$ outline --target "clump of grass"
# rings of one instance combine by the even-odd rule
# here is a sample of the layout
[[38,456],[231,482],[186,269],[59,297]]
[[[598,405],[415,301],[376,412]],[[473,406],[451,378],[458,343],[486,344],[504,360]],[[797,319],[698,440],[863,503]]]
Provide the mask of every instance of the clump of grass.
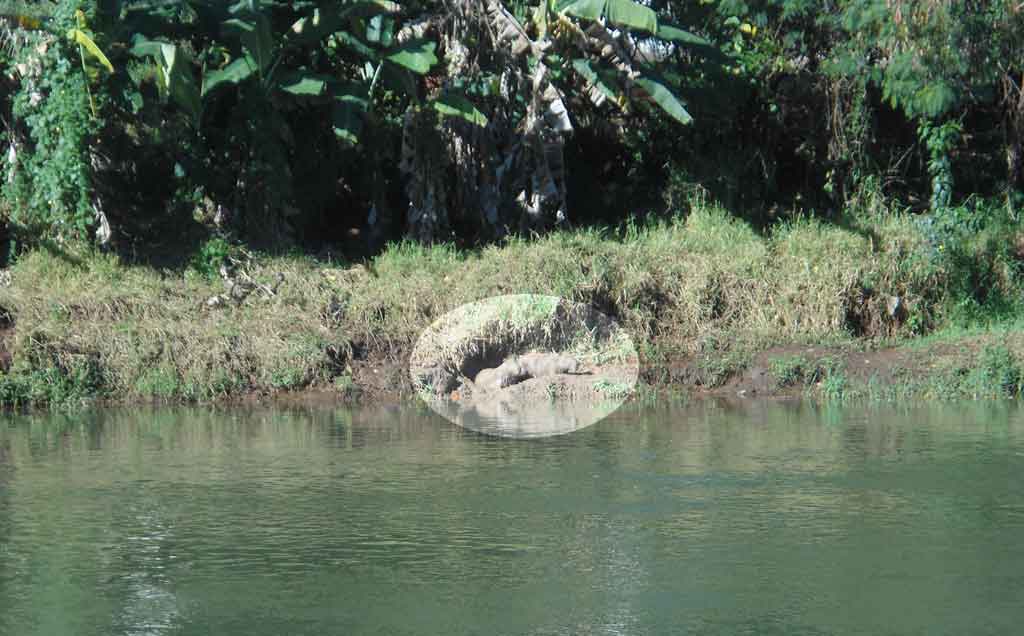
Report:
[[[348,347],[348,340],[327,330],[318,309],[329,299],[330,288],[322,284],[323,275],[304,259],[266,259],[251,270],[253,279],[271,281],[279,270],[287,277],[273,298],[250,296],[242,304],[224,303],[212,308],[206,300],[225,291],[224,284],[190,270],[178,273],[123,266],[111,255],[86,254],[73,261],[41,251],[23,255],[12,269],[12,284],[0,291],[0,306],[9,307],[15,322],[15,334],[6,342],[14,363],[4,377],[0,400],[7,404],[24,403],[41,404],[66,402],[80,395],[119,398],[153,398],[171,400],[205,400],[242,391],[290,389],[326,382],[337,373],[337,366]],[[43,379],[52,388],[44,390],[35,387]]]
[[50,366],[39,368],[15,368],[6,373],[0,373],[0,404],[18,407],[44,404],[58,406],[70,406],[91,399],[97,395],[102,386],[96,368],[91,366],[64,368],[56,366]]
[[906,395],[921,396],[939,400],[994,399],[1019,398],[1024,390],[1024,371],[1015,352],[1004,344],[990,344],[984,346],[974,359],[965,360],[960,356],[947,360],[941,360],[933,372],[923,379],[908,378],[906,382],[896,383]]
[[632,394],[634,389],[633,384],[625,382],[617,382],[605,379],[601,379],[594,382],[593,386],[595,390],[610,399],[622,399]]
[[744,348],[712,352],[701,355],[697,362],[697,367],[700,385],[709,388],[714,388],[722,386],[732,377],[740,373],[749,365],[751,358],[750,352]]
[[787,356],[773,358],[769,360],[769,369],[776,380],[778,387],[789,387],[804,383],[808,381],[810,365],[807,359],[802,356]]
[[967,381],[975,396],[986,397],[1018,397],[1022,391],[1022,371],[1021,366],[1015,355],[1004,345],[988,345],[982,351],[975,367],[968,376]]
[[434,324],[427,328],[420,338],[411,362],[415,367],[439,362],[457,369],[465,359],[484,355],[491,349],[502,357],[530,344],[554,346],[559,337],[565,337],[564,325],[557,320],[556,312],[562,300],[555,296],[522,294],[489,298],[473,303],[468,303],[446,314]]
[[835,367],[827,373],[818,388],[818,393],[823,399],[844,401],[860,398],[889,402],[923,398],[942,401],[1020,398],[1024,390],[1024,369],[1021,365],[1017,348],[1000,342],[983,344],[978,354],[970,354],[971,341],[964,341],[961,349],[952,350],[940,348],[924,354],[929,360],[930,369],[925,371],[920,368],[910,369],[901,367],[891,370],[889,378],[884,382],[874,375],[865,382],[855,382],[845,375],[841,367]]
[[[927,260],[906,264],[923,244],[899,215],[877,218],[872,226],[887,239],[881,244],[874,242],[869,233],[802,218],[777,227],[766,237],[718,207],[696,205],[689,215],[632,227],[620,238],[595,230],[553,233],[535,240],[516,239],[475,252],[458,253],[446,246],[421,247],[403,243],[392,247],[373,263],[377,275],[352,279],[348,317],[357,339],[374,335],[400,346],[409,343],[434,319],[464,303],[500,294],[527,293],[556,296],[592,305],[620,321],[638,343],[646,340],[693,344],[708,334],[744,332],[779,338],[822,338],[855,335],[896,335],[911,332],[910,319],[925,327],[933,323],[937,300],[934,290],[943,290],[944,270]],[[898,295],[910,318],[905,321],[892,319],[886,312],[886,299]]]
[[148,396],[159,399],[168,400],[173,399],[181,395],[183,391],[183,386],[176,370],[165,363],[143,372],[135,382],[135,392],[140,396]]
[[827,401],[840,401],[847,397],[849,392],[849,381],[845,373],[838,371],[828,375],[821,381],[820,390],[821,397]]
[[352,400],[359,398],[361,392],[359,387],[352,376],[350,372],[345,372],[333,379],[332,384],[334,389],[345,399]]
[[855,388],[844,367],[843,363],[838,357],[826,356],[818,359],[811,365],[805,375],[805,380],[809,389],[813,388],[824,401],[841,401],[860,396],[863,392]]

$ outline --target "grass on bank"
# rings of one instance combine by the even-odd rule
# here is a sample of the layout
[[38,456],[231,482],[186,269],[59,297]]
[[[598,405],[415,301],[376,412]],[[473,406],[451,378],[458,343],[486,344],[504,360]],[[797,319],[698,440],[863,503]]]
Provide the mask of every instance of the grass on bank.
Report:
[[797,389],[809,396],[831,402],[868,401],[894,402],[909,399],[950,400],[993,399],[1014,399],[1024,395],[1024,328],[1011,331],[1001,327],[986,331],[971,328],[966,336],[959,330],[949,330],[941,336],[930,337],[926,346],[915,340],[888,352],[899,354],[888,364],[880,367],[850,368],[850,362],[874,354],[858,349],[848,356],[828,352],[821,356],[783,355],[769,358],[768,367],[778,390]]
[[[1020,316],[1023,256],[1013,250],[1024,238],[1009,216],[971,233],[956,234],[921,222],[921,216],[881,211],[834,224],[805,217],[783,223],[762,234],[718,207],[697,204],[683,217],[619,229],[560,232],[532,240],[517,239],[475,251],[459,251],[448,245],[395,244],[366,265],[320,263],[308,257],[259,257],[247,272],[255,281],[270,285],[280,272],[285,278],[273,297],[253,293],[241,303],[224,302],[212,307],[206,301],[226,290],[208,263],[176,272],[124,266],[112,255],[89,253],[70,258],[38,250],[21,256],[10,270],[11,285],[0,288],[0,309],[8,313],[15,327],[4,337],[11,367],[0,378],[0,400],[5,404],[56,403],[94,396],[200,401],[247,391],[276,391],[314,386],[351,388],[351,357],[408,353],[424,327],[460,305],[498,294],[549,294],[588,304],[620,321],[648,366],[679,354],[703,358],[715,383],[742,366],[750,352],[781,343],[847,342],[864,338],[896,342],[958,324],[977,324],[981,318]],[[834,392],[848,390],[837,379]]]
[[948,352],[937,354],[927,374],[921,374],[918,369],[898,368],[892,370],[891,377],[884,381],[875,376],[860,380],[852,380],[841,367],[824,376],[817,386],[808,386],[810,393],[829,401],[845,402],[859,400],[878,402],[896,402],[909,399],[921,399],[945,401],[985,399],[989,400],[1016,399],[1024,396],[1024,343],[1018,341],[1008,345],[995,340],[984,345],[980,350],[954,353]]

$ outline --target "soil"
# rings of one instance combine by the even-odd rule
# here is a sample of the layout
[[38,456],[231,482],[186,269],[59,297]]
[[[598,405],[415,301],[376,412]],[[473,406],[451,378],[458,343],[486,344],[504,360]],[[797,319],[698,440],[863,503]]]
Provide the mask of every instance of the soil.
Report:
[[[784,387],[773,372],[773,360],[800,357],[812,363],[828,359],[839,365],[850,383],[863,384],[873,380],[883,385],[911,377],[924,377],[938,369],[972,357],[987,345],[1002,340],[997,334],[961,338],[956,341],[875,349],[870,342],[854,343],[842,347],[808,346],[779,346],[757,353],[741,370],[722,377],[714,377],[696,357],[679,357],[653,365],[641,365],[638,380],[659,392],[684,392],[694,397],[709,397],[745,400],[759,398],[782,399],[803,397],[805,390],[803,383]],[[328,386],[311,387],[300,391],[256,392],[226,397],[217,401],[227,404],[329,405],[350,402],[385,405],[406,402],[416,396],[408,371],[409,350],[363,350],[347,362],[346,371],[352,375],[354,390],[347,394]],[[566,374],[530,379],[502,390],[503,396],[527,399],[550,398],[551,394],[576,399],[609,397],[596,387],[602,376],[615,384],[627,377],[618,368],[594,368],[590,373]],[[0,315],[0,371],[7,373],[11,365],[10,343],[16,327]],[[147,401],[109,397],[98,400],[99,404],[121,405]]]
[[452,399],[465,401],[479,399],[488,400],[498,396],[504,399],[528,401],[547,400],[553,396],[573,400],[597,400],[614,397],[608,393],[618,388],[634,387],[636,377],[635,367],[622,366],[603,366],[594,368],[584,373],[565,373],[528,379],[496,391],[479,391],[475,394],[469,394],[466,390],[453,392]]
[[718,391],[744,397],[793,397],[804,391],[801,386],[780,386],[780,379],[772,371],[772,361],[781,358],[801,357],[809,361],[828,359],[836,361],[848,379],[855,383],[867,383],[873,376],[880,382],[887,383],[895,380],[896,376],[921,363],[910,351],[893,349],[846,351],[821,347],[774,347],[757,355],[749,366],[741,373],[732,377]]
[[[993,336],[978,336],[947,343],[937,343],[919,347],[894,347],[874,348],[867,342],[862,348],[814,346],[779,346],[760,352],[741,370],[715,384],[697,358],[681,357],[656,365],[641,365],[639,380],[658,390],[684,391],[693,396],[721,397],[743,399],[763,398],[782,399],[803,397],[805,390],[803,385],[783,386],[771,369],[776,359],[800,357],[812,363],[827,359],[841,367],[846,378],[854,384],[865,384],[873,379],[882,384],[897,382],[902,378],[925,376],[943,364],[970,357],[997,338]],[[405,355],[399,353],[388,357],[372,356],[351,364],[354,380],[360,391],[360,400],[372,403],[400,401],[415,395],[406,368]],[[623,369],[599,368],[588,374],[564,374],[527,380],[502,390],[507,397],[546,398],[552,394],[576,398],[601,397],[594,384],[604,376],[625,373]],[[469,397],[456,393],[455,398]]]
[[359,359],[354,359],[349,362],[349,369],[358,391],[358,400],[370,402],[386,402],[399,401],[413,396],[414,392],[407,365],[408,354],[404,352],[392,352],[376,355],[369,355]]
[[[732,375],[723,383],[717,386],[710,386],[704,381],[706,374],[693,359],[684,359],[666,365],[661,374],[667,374],[669,382],[659,383],[670,388],[686,388],[697,394],[744,398],[800,398],[805,390],[801,382],[794,386],[784,386],[772,370],[774,360],[799,357],[811,363],[823,360],[830,360],[843,370],[844,375],[853,385],[863,385],[873,380],[882,385],[894,383],[909,377],[925,377],[944,364],[971,357],[995,339],[991,336],[979,336],[950,343],[938,343],[923,347],[892,347],[873,349],[869,347],[853,349],[849,347],[791,346],[776,347],[761,352],[740,372]],[[659,375],[655,369],[650,375]],[[659,382],[651,382],[657,387]]]

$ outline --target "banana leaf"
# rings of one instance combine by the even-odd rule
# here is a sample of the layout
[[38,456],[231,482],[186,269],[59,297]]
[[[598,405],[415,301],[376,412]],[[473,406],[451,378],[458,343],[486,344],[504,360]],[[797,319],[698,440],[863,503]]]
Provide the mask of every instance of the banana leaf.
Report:
[[662,23],[658,24],[657,38],[672,42],[679,46],[693,51],[710,60],[718,62],[725,62],[728,58],[723,52],[706,39],[680,28],[669,24]]
[[342,5],[340,8],[337,2],[325,2],[310,15],[297,20],[291,27],[289,36],[294,42],[308,44],[321,41],[329,35],[343,30],[349,20],[397,13],[402,9],[397,3],[384,0],[363,0]]
[[428,40],[413,40],[384,51],[383,57],[393,63],[408,69],[418,74],[426,74],[438,60],[435,54],[436,43]]
[[323,96],[329,83],[333,79],[329,76],[298,71],[284,74],[277,83],[279,89],[289,94],[301,97],[318,97]]
[[354,145],[359,143],[359,138],[369,106],[366,86],[359,84],[347,84],[337,83],[331,86],[331,93],[334,103],[332,114],[332,128],[335,135],[341,140]]
[[214,91],[228,84],[237,85],[255,74],[257,64],[247,55],[236,59],[222,69],[209,71],[204,74],[201,94],[203,98]]
[[690,124],[693,119],[678,98],[658,79],[648,76],[635,78],[633,82],[643,89],[659,107],[682,124]]
[[655,11],[632,0],[578,0],[562,8],[560,13],[581,19],[597,21],[604,17],[612,25],[638,31],[643,31],[656,36],[658,32],[658,20]]
[[483,127],[487,125],[488,121],[485,115],[462,93],[451,91],[441,95],[430,102],[431,106],[441,114],[445,116],[461,118],[474,125]]
[[600,106],[606,98],[617,102],[622,93],[606,78],[595,69],[594,69],[589,60],[582,58],[577,58],[572,61],[572,66],[575,72],[583,78],[586,82],[588,87],[587,94],[591,101],[595,105]]
[[268,18],[263,13],[254,13],[247,19],[234,18],[224,21],[223,26],[223,31],[238,38],[249,57],[254,61],[256,69],[262,76],[273,62],[274,42]]
[[101,64],[108,72],[113,73],[114,69],[110,61],[86,32],[80,29],[74,28],[67,32],[67,37],[78,44]]
[[200,91],[193,76],[191,58],[183,49],[170,44],[163,44],[161,47],[168,94],[192,119],[193,123],[198,124],[201,118],[202,108]]

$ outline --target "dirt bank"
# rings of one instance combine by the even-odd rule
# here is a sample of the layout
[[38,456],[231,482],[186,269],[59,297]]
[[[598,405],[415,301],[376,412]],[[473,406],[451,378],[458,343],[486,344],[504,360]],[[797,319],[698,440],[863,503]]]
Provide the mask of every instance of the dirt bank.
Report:
[[[1020,382],[1019,369],[1012,367],[1024,351],[1024,332],[1015,329],[988,333],[961,334],[892,346],[877,346],[870,342],[851,342],[833,346],[776,346],[749,354],[749,360],[720,376],[709,373],[707,360],[697,356],[683,356],[655,363],[642,363],[637,387],[630,394],[629,401],[683,396],[692,398],[852,400],[1015,398],[1013,387],[1002,382]],[[408,353],[399,351],[382,354],[370,354],[351,363],[354,389],[346,396],[333,389],[309,388],[301,391],[251,392],[243,399],[269,403],[338,404],[342,403],[387,404],[415,400],[417,395],[408,373]],[[528,380],[505,390],[523,399],[546,399],[553,394],[572,397],[600,397],[604,394],[594,386],[595,375],[562,375]]]
[[[794,399],[831,400],[963,399],[1016,397],[1013,387],[1000,383],[1002,378],[1013,381],[1016,370],[999,366],[1014,363],[1017,357],[1006,359],[997,355],[1003,348],[1011,353],[1024,351],[1024,332],[1011,331],[877,348],[866,342],[863,346],[776,346],[751,354],[748,361],[721,375],[709,375],[706,360],[699,357],[679,357],[653,364],[641,364],[639,381],[628,401],[669,398]],[[398,404],[419,399],[408,372],[408,353],[402,351],[369,352],[348,362],[352,381],[342,390],[330,385],[307,386],[301,389],[252,390],[211,397],[198,402],[229,405],[250,403],[317,406]],[[509,388],[525,399],[547,399],[553,394],[578,397],[603,395],[590,375],[573,375],[529,380]],[[124,396],[104,395],[94,401],[103,405],[180,402],[151,396],[128,395]],[[0,350],[0,361],[6,352]]]
[[1024,333],[1017,328],[986,332],[949,334],[887,346],[875,342],[854,340],[833,346],[773,346],[751,352],[724,372],[705,357],[681,357],[642,367],[640,380],[655,390],[682,391],[691,396],[723,396],[750,399],[758,398],[867,399],[887,400],[932,398],[941,399],[962,399],[1019,397],[1023,377],[1020,361],[1024,352]]

